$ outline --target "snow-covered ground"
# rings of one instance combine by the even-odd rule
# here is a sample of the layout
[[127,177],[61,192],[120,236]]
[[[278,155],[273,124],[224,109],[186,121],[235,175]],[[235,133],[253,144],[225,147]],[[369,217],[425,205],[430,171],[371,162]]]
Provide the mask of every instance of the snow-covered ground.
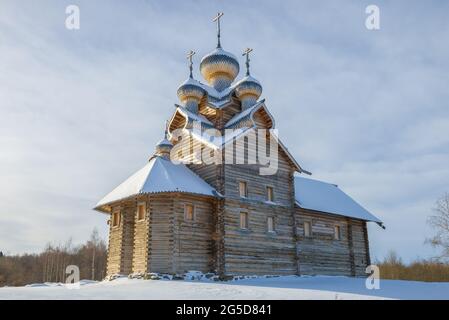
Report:
[[249,279],[225,282],[202,281],[150,280],[145,280],[121,278],[113,281],[94,282],[88,281],[82,281],[79,289],[67,289],[63,284],[38,284],[25,287],[6,287],[0,288],[0,299],[176,299],[180,300],[199,299],[319,299],[441,299],[449,299],[449,283],[432,283],[390,280],[381,280],[379,290],[368,290],[365,286],[365,278],[333,277],[320,276],[314,277],[306,277],[286,276],[284,277]]

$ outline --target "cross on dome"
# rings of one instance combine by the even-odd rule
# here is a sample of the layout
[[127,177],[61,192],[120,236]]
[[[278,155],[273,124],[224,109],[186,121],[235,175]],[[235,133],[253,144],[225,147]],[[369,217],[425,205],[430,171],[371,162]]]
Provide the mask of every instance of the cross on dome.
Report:
[[169,123],[168,119],[167,121],[166,119],[165,126],[164,138],[168,140],[168,135]]
[[189,62],[190,78],[193,78],[193,56],[194,56],[196,52],[191,50],[190,50],[187,55],[187,60],[188,58]]
[[243,52],[242,56],[246,56],[246,66],[247,70],[246,72],[246,76],[249,76],[250,75],[250,71],[249,70],[250,66],[249,64],[250,60],[249,55],[253,50],[252,48],[248,48]]
[[222,12],[218,12],[216,16],[214,17],[212,21],[215,22],[217,22],[217,48],[221,48],[220,37],[220,18],[225,14]]

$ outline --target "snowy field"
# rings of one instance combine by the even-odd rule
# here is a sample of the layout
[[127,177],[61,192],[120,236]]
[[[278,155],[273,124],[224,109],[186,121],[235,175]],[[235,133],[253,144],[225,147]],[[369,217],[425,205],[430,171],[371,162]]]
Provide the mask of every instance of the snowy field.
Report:
[[87,281],[82,281],[79,289],[67,289],[63,284],[39,284],[23,287],[6,287],[0,288],[0,299],[177,299],[182,300],[193,299],[289,299],[293,300],[302,299],[339,299],[343,300],[352,299],[449,299],[449,283],[431,283],[390,280],[381,280],[379,290],[369,290],[365,288],[365,279],[360,278],[332,277],[319,276],[315,277],[306,277],[286,276],[284,277],[249,279],[228,282],[159,280],[143,280],[122,278],[112,281],[95,282]]

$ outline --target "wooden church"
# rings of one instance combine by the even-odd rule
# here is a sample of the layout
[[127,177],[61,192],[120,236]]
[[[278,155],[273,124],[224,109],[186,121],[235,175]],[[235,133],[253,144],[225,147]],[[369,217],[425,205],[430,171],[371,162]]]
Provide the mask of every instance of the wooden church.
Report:
[[[220,41],[220,18],[222,14],[216,16],[218,41],[216,49],[202,58],[199,69],[206,83],[193,79],[192,52],[188,55],[190,62],[190,76],[177,90],[180,103],[167,123],[165,137],[157,145],[154,153],[144,167],[138,171],[98,202],[95,209],[110,216],[107,274],[161,273],[180,274],[190,271],[213,272],[221,276],[240,275],[309,275],[313,274],[359,276],[365,275],[365,269],[370,262],[367,222],[383,223],[362,207],[335,185],[303,177],[311,174],[302,168],[275,133],[275,122],[264,100],[259,100],[263,90],[260,82],[250,75],[249,64],[250,49],[246,49],[246,75],[236,82],[241,67],[236,57],[222,48]],[[274,154],[269,163],[258,161],[270,152]],[[273,163],[277,164],[274,169],[264,171]]]

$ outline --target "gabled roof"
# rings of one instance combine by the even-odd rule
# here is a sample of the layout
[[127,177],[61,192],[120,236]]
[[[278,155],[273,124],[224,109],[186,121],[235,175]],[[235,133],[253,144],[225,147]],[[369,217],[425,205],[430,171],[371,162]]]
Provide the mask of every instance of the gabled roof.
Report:
[[196,122],[200,124],[202,129],[204,129],[213,128],[213,124],[207,118],[200,114],[196,114],[186,109],[185,107],[175,104],[176,108],[176,109],[169,121],[169,127],[170,129],[171,125],[178,115],[179,115],[186,120],[182,129],[188,129],[193,127],[194,122]]
[[367,221],[375,222],[382,226],[382,221],[369,212],[344,192],[336,185],[316,180],[300,177],[295,177],[295,196],[297,204],[301,208],[333,214]]
[[[206,132],[197,132],[194,130],[184,129],[190,132],[192,137],[214,149],[219,150],[223,148],[227,145],[231,143],[235,140],[241,139],[247,135],[253,130],[255,130],[255,126],[251,127],[246,127],[235,129],[230,135],[229,133],[222,136],[217,137],[208,135]],[[279,138],[276,134],[271,128],[270,131],[277,142],[282,151],[286,154],[287,157],[295,167],[296,171],[307,174],[308,176],[312,174],[308,171],[303,169],[296,160]]]
[[218,192],[197,175],[183,164],[174,164],[168,159],[159,156],[155,156],[142,168],[122,183],[98,202],[94,209],[104,211],[106,207],[114,202],[128,198],[136,195],[169,192],[177,192],[190,193],[211,196],[218,196]]
[[233,117],[225,124],[225,128],[233,128],[239,123],[247,119],[250,119],[254,125],[255,125],[253,117],[256,112],[260,109],[263,108],[270,118],[272,122],[272,127],[274,127],[275,120],[265,105],[265,99],[262,99],[262,100],[256,103],[252,106],[241,112],[237,114]]
[[210,122],[207,118],[200,114],[196,114],[186,109],[185,107],[175,104],[176,107],[178,111],[186,117],[188,121],[192,120],[202,122],[210,126],[213,126],[212,122]]

